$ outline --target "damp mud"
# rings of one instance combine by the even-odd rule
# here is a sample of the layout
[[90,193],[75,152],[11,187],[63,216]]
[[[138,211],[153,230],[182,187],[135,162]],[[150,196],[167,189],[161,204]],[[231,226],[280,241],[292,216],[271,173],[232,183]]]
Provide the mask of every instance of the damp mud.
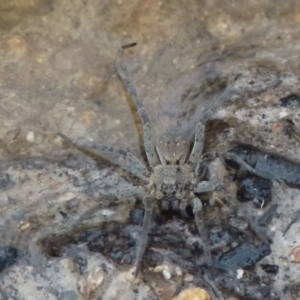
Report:
[[[3,0],[0,5],[0,233],[0,299],[79,299],[177,299],[183,295],[203,295],[201,287],[214,299],[299,299],[299,291],[300,201],[299,197],[300,129],[299,104],[299,40],[300,4],[296,1],[275,2],[270,0],[241,3],[232,0],[194,1],[113,1]],[[267,172],[269,176],[260,176],[236,169],[220,159],[209,162],[206,177],[218,180],[223,188],[215,194],[201,194],[209,245],[213,259],[211,279],[209,269],[203,258],[203,250],[190,206],[186,219],[165,205],[154,214],[147,248],[139,278],[133,278],[131,273],[144,212],[142,200],[144,183],[117,167],[120,157],[111,162],[80,151],[65,143],[57,133],[61,132],[83,146],[91,142],[127,150],[145,162],[141,122],[133,103],[115,69],[115,57],[120,46],[137,41],[137,46],[127,51],[122,60],[125,71],[130,75],[149,116],[155,137],[166,127],[179,126],[192,141],[196,125],[201,119],[206,122],[204,153],[235,153],[248,162],[259,173]],[[119,192],[137,187],[136,197],[128,198]],[[238,144],[248,148],[234,148]]]

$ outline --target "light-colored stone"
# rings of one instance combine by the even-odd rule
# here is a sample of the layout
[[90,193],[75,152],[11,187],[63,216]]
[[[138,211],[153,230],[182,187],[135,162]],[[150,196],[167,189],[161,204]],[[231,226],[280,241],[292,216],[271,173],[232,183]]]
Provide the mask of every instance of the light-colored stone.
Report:
[[211,298],[210,296],[204,289],[200,288],[191,288],[181,291],[179,295],[171,299],[174,300],[211,300]]

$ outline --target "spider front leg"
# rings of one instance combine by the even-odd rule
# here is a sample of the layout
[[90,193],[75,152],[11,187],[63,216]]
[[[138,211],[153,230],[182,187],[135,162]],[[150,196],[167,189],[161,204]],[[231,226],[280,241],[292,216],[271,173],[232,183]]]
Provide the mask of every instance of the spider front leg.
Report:
[[95,156],[103,157],[113,162],[116,159],[120,160],[124,160],[118,165],[122,168],[131,174],[143,180],[147,180],[149,173],[148,169],[146,167],[139,159],[129,152],[125,150],[113,147],[109,147],[104,145],[96,144],[89,142],[85,142],[83,143],[75,141],[71,139],[65,135],[61,133],[56,133],[64,140],[78,149],[83,152],[87,152]]
[[134,266],[134,276],[137,277],[140,271],[142,258],[143,258],[147,246],[148,240],[148,234],[151,226],[151,222],[153,209],[154,200],[152,196],[144,196],[143,200],[145,207],[144,217],[143,221],[142,230],[141,236],[139,244],[137,248],[137,252],[135,261]]
[[144,138],[144,145],[147,158],[150,165],[152,167],[158,163],[159,163],[158,158],[155,151],[154,144],[151,133],[151,128],[149,118],[143,105],[142,101],[140,100],[136,90],[130,78],[126,75],[121,66],[121,57],[123,53],[125,48],[135,47],[136,43],[126,45],[122,46],[118,52],[116,60],[116,68],[119,75],[125,84],[129,93],[134,101],[136,108],[141,119],[143,124]]

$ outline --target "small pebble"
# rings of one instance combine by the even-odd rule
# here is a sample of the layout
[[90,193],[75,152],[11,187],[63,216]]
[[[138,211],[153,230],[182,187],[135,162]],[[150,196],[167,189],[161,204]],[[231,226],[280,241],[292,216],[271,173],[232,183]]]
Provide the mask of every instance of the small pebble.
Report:
[[180,267],[176,266],[175,268],[175,272],[177,276],[182,276],[182,271]]
[[155,267],[154,270],[155,273],[160,273],[164,270],[164,266],[163,265],[159,265]]
[[237,276],[236,277],[237,279],[241,279],[243,277],[244,271],[243,269],[238,269],[237,272]]
[[279,118],[285,118],[287,115],[288,117],[288,113],[285,111],[283,111],[279,113]]
[[178,58],[174,58],[172,61],[174,65],[178,64],[179,61]]
[[194,278],[194,275],[190,274],[186,274],[184,278],[184,282],[189,283],[193,282]]
[[168,269],[164,269],[162,272],[163,276],[166,280],[169,280],[171,278],[171,274]]
[[21,230],[23,231],[29,228],[31,224],[30,222],[27,222],[21,226],[20,229]]
[[295,263],[300,263],[300,246],[298,246],[295,248],[294,249],[292,253],[292,261],[297,262]]
[[27,134],[26,139],[28,142],[34,142],[35,138],[35,135],[33,131],[29,131]]
[[149,292],[151,289],[148,285],[145,285],[144,287],[145,291]]
[[211,300],[211,298],[207,292],[203,289],[199,288],[192,288],[188,289],[181,291],[179,295],[171,299],[174,300]]
[[115,214],[115,212],[111,210],[107,209],[103,209],[102,211],[102,215],[106,217],[109,217]]
[[79,291],[85,298],[85,299],[95,292],[97,288],[101,285],[104,279],[105,275],[105,274],[100,267],[94,267],[91,271],[87,273],[80,277],[77,283],[79,290]]

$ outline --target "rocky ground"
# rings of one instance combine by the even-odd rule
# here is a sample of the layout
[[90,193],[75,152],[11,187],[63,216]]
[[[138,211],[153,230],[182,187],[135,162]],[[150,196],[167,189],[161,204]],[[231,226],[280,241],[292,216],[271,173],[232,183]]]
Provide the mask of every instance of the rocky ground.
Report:
[[[114,1],[2,0],[0,4],[0,191],[0,242],[0,299],[106,299],[171,299],[179,294],[178,299],[206,299],[198,287],[204,287],[213,299],[217,298],[201,267],[202,258],[192,217],[185,221],[166,212],[160,220],[155,220],[144,262],[142,275],[137,281],[130,274],[143,208],[140,199],[123,199],[117,204],[109,197],[117,191],[136,185],[137,181],[103,161],[96,161],[64,143],[56,132],[62,132],[73,139],[127,149],[141,159],[145,159],[141,135],[142,126],[132,100],[116,72],[115,57],[120,46],[132,42],[139,44],[124,53],[123,64],[134,83],[149,115],[155,135],[168,126],[179,125],[192,140],[197,121],[206,120],[205,152],[227,152],[235,142],[243,142],[300,162],[299,139],[299,121],[300,93],[299,89],[300,5],[297,1],[249,1],[241,3],[232,0],[188,1]],[[273,204],[278,204],[277,212],[264,230],[272,236],[271,253],[249,270],[232,265],[225,270],[230,273],[231,287],[222,286],[223,273],[217,274],[216,282],[225,299],[299,299],[299,275],[299,221],[294,223],[284,236],[282,231],[300,207],[299,186],[291,186],[288,180],[279,180],[277,175],[286,170],[274,169],[271,203],[259,210],[251,203],[238,203],[254,217],[260,216]],[[230,210],[228,203],[223,206],[218,202],[205,208],[211,248],[222,240],[224,252],[248,239],[256,248],[262,245],[245,224],[233,233],[228,227],[228,218],[237,224],[242,219]],[[235,171],[216,160],[209,168],[228,188],[234,199],[237,191]],[[92,217],[75,226],[77,220],[86,211],[100,203],[101,207]],[[261,264],[278,265],[277,274],[265,272]],[[292,178],[299,176],[296,166]],[[221,238],[213,239],[215,233],[220,233]],[[180,290],[191,291],[180,295]]]

